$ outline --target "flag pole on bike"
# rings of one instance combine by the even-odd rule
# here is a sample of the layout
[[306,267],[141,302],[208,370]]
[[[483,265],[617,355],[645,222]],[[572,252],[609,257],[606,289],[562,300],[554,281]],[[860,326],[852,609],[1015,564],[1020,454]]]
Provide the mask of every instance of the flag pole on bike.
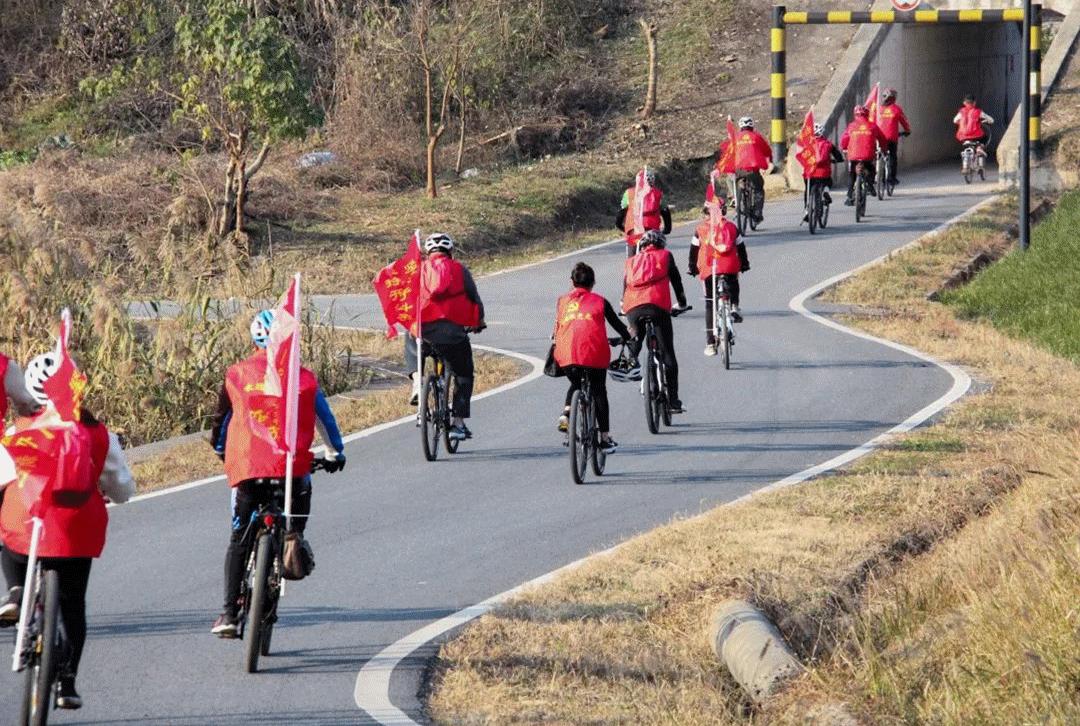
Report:
[[[32,527],[27,558],[26,578],[24,583],[12,665],[13,672],[20,671],[20,657],[23,652],[29,620],[32,614],[33,588],[38,556],[38,548],[43,532],[45,511],[51,504],[51,497],[48,489],[54,482],[53,471],[43,476],[25,476],[19,481],[17,492],[22,498],[31,517]],[[42,386],[49,399],[49,410],[42,415],[41,420],[53,427],[72,427],[79,418],[81,401],[86,385],[86,378],[74,365],[67,348],[72,322],[70,311],[66,308],[62,311],[55,356],[59,363],[57,370]]]
[[[286,451],[285,482],[292,482],[297,438],[297,422],[299,403],[300,349],[300,314],[301,304],[300,273],[296,273],[289,287],[274,309],[274,318],[270,327],[267,354],[268,363],[265,376],[264,391],[268,395],[284,398],[284,434],[283,441]],[[285,509],[286,529],[290,528],[292,513],[292,485],[285,486]]]
[[[401,326],[409,331],[415,323],[419,331],[419,304],[420,266],[421,254],[420,250],[421,232],[416,229],[403,256],[381,270],[372,281],[387,323],[387,339],[394,339],[398,334],[397,326]],[[419,412],[419,389],[422,377],[421,343],[417,335],[416,345],[417,361],[417,369],[413,374],[413,391],[416,396],[416,403]]]

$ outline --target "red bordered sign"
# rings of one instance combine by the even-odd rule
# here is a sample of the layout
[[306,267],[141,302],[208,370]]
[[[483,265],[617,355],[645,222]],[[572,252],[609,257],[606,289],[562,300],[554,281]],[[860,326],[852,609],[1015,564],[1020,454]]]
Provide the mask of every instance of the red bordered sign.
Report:
[[914,10],[921,4],[921,0],[892,0],[893,7],[898,11],[905,12]]

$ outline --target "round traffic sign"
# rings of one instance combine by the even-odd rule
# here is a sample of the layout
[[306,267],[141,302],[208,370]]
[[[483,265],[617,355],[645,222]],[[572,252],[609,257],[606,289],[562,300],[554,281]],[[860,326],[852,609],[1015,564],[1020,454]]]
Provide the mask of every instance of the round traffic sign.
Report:
[[902,12],[911,11],[917,8],[921,4],[921,0],[892,0],[892,4],[895,9]]

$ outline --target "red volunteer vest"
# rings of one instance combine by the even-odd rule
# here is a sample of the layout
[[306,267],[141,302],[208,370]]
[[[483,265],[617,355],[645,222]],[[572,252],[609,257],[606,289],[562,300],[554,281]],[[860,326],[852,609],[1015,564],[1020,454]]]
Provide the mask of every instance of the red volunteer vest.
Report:
[[469,299],[465,293],[464,272],[461,264],[447,255],[440,253],[434,253],[424,260],[421,267],[421,287],[419,301],[421,325],[440,320],[448,320],[464,327],[476,327],[479,323],[479,307]]
[[716,234],[709,220],[705,220],[697,227],[696,234],[700,244],[700,252],[698,258],[699,277],[703,280],[708,279],[713,273],[713,261],[717,262],[715,273],[719,275],[740,273],[740,263],[736,248],[738,233],[737,226],[725,218]]
[[751,129],[746,129],[739,132],[735,138],[735,166],[740,171],[751,171],[767,169],[771,156],[771,146],[761,135]]
[[[663,195],[660,189],[653,187],[645,196],[643,203],[642,217],[643,225],[645,231],[662,229],[661,204]],[[635,244],[641,235],[636,232],[635,227],[636,214],[635,205],[635,187],[630,187],[627,191],[627,210],[624,220],[624,230],[628,244]]]
[[898,104],[894,103],[880,106],[877,112],[877,125],[888,142],[898,142],[901,125],[907,126],[906,117],[903,110]]
[[875,124],[867,119],[857,119],[850,124],[845,134],[848,138],[847,151],[849,161],[865,161],[874,160],[876,153],[876,146],[878,135]]
[[825,179],[831,178],[832,174],[832,160],[831,156],[834,146],[831,141],[823,138],[815,138],[813,142],[817,161],[815,166],[809,170],[808,178]]
[[670,253],[666,250],[650,247],[625,261],[625,277],[626,285],[623,297],[623,310],[628,312],[641,305],[652,304],[669,313],[672,308],[669,268]]
[[555,360],[562,367],[574,365],[595,368],[606,368],[610,362],[610,349],[607,339],[604,310],[604,298],[583,288],[576,288],[558,300],[555,339]]
[[959,110],[960,120],[956,135],[957,140],[961,142],[972,140],[978,140],[984,136],[984,132],[982,124],[982,110],[976,106],[964,106]]
[[[260,478],[282,478],[286,474],[285,423],[284,397],[268,396],[263,392],[267,361],[266,350],[261,350],[252,356],[230,367],[226,373],[225,387],[232,406],[232,414],[228,424],[224,466],[229,485],[233,487],[246,480]],[[315,420],[315,400],[318,387],[315,375],[306,368],[301,368],[299,380],[299,406],[297,414],[297,439],[293,474],[294,478],[302,478],[309,473],[313,458],[310,448],[314,438]]]
[[0,426],[6,420],[6,416],[8,405],[8,398],[5,383],[5,379],[9,364],[9,359],[0,352]]
[[[80,440],[79,445],[88,447],[89,468],[81,470],[77,474],[91,477],[89,497],[81,505],[72,507],[51,503],[50,486],[63,486],[74,482],[49,482],[43,490],[43,531],[37,554],[42,557],[99,557],[104,547],[108,520],[104,498],[97,487],[109,448],[108,431],[104,425],[89,426],[76,422],[74,435]],[[32,527],[29,504],[19,490],[24,486],[31,486],[31,479],[42,476],[41,465],[47,467],[52,474],[56,472],[56,463],[47,452],[48,444],[57,442],[60,435],[72,435],[71,431],[62,433],[53,427],[33,429],[29,426],[37,419],[21,418],[16,421],[16,431],[2,440],[16,463],[18,478],[6,487],[0,509],[0,537],[5,547],[19,554],[28,554]]]

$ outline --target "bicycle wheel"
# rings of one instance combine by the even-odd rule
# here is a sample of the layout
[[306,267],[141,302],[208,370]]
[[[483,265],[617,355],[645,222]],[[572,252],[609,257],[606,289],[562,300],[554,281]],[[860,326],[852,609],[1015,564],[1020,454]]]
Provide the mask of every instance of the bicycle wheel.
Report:
[[888,166],[888,173],[886,183],[886,190],[888,197],[893,197],[895,190],[895,184],[892,180],[896,178],[896,160],[890,158]]
[[756,231],[759,224],[755,213],[757,206],[755,202],[756,195],[748,183],[746,186],[746,207],[748,210],[748,221],[751,231]]
[[573,480],[577,485],[584,484],[589,451],[589,435],[588,414],[583,393],[579,390],[574,392],[571,402],[569,426],[568,432],[571,470]]
[[856,223],[861,222],[865,215],[867,191],[865,181],[861,176],[857,181],[855,191],[856,196],[855,203],[855,209]]
[[453,399],[451,386],[455,385],[451,375],[443,379],[443,383],[440,387],[440,402],[438,419],[441,423],[442,436],[444,445],[448,453],[453,454],[457,453],[459,446],[461,440],[450,438],[450,432],[452,413],[452,408],[450,403]]
[[887,159],[881,159],[877,165],[876,176],[877,185],[876,186],[877,198],[881,201],[885,201],[886,191],[886,173]]
[[725,370],[730,370],[731,352],[731,345],[730,312],[729,303],[726,299],[723,303],[722,314],[721,337],[721,354]]
[[588,408],[588,416],[590,436],[590,454],[591,466],[593,473],[597,476],[603,476],[606,463],[606,454],[600,449],[599,434],[596,419],[595,402],[590,400]]
[[246,627],[245,670],[249,673],[257,673],[259,657],[262,649],[262,641],[266,628],[270,597],[269,586],[273,555],[273,538],[267,534],[261,534],[256,543],[256,556],[250,600],[249,620]]
[[423,452],[426,460],[430,462],[437,461],[441,421],[439,417],[439,390],[440,386],[438,377],[434,375],[428,375],[424,382],[421,394],[420,418]]
[[818,207],[819,203],[817,187],[815,186],[810,189],[807,199],[807,218],[809,230],[811,235],[816,233],[818,226]]
[[273,629],[277,619],[276,613],[280,595],[280,591],[279,587],[268,586],[268,594],[267,613],[264,621],[262,636],[260,640],[260,652],[261,656],[269,656],[270,652]]
[[33,726],[46,726],[49,713],[53,706],[55,676],[62,648],[62,642],[59,620],[59,574],[54,570],[43,570],[40,580],[40,588],[34,603],[38,619],[37,643],[31,644],[36,655],[26,669],[23,706],[23,723]]
[[825,203],[825,198],[824,196],[825,192],[823,188],[820,192],[821,196],[819,206],[819,225],[820,229],[826,229],[828,222],[830,209],[830,205]]
[[659,409],[657,405],[660,395],[657,384],[658,365],[653,348],[649,347],[646,354],[647,359],[644,374],[644,402],[648,429],[650,433],[657,434],[659,429]]

